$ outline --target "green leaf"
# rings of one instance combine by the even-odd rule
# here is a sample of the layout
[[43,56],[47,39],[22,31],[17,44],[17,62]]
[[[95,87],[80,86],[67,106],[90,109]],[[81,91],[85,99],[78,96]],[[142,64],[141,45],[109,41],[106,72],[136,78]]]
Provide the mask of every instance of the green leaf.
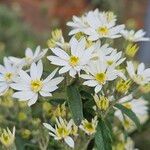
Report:
[[140,129],[140,126],[141,128],[140,122],[138,118],[134,112],[130,109],[129,109],[124,106],[120,104],[116,104],[115,107],[121,110],[123,114],[124,113],[126,115],[134,122],[138,129]]
[[95,135],[95,142],[97,149],[98,150],[112,150],[111,141],[111,136],[110,131],[108,127],[105,122],[101,119],[99,119],[99,122],[97,127],[97,131]]
[[81,97],[78,90],[76,85],[71,85],[67,87],[67,93],[68,99],[67,97],[69,107],[72,114],[72,116],[76,124],[79,125],[81,122],[83,118],[83,109]]

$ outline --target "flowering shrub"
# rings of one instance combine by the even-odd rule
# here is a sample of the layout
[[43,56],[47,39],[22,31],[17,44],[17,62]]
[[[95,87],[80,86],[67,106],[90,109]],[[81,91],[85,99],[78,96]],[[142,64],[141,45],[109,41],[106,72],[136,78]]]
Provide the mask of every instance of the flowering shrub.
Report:
[[[129,31],[125,29],[125,25],[116,25],[117,17],[111,12],[101,12],[97,9],[87,13],[80,17],[73,16],[73,20],[67,23],[72,29],[69,33],[71,36],[69,43],[65,41],[61,30],[57,29],[52,31],[51,38],[47,41],[48,49],[41,49],[39,45],[34,52],[29,48],[26,49],[24,58],[17,58],[12,56],[4,58],[4,65],[0,65],[0,83],[1,105],[6,106],[15,107],[15,114],[17,111],[18,120],[23,123],[14,124],[13,134],[9,129],[1,129],[0,135],[0,140],[4,148],[16,149],[15,140],[15,128],[18,136],[21,135],[24,139],[28,139],[34,145],[31,149],[38,143],[38,148],[42,150],[52,149],[52,144],[49,140],[60,143],[55,149],[73,149],[82,150],[86,149],[105,150],[134,150],[134,143],[128,135],[135,130],[148,119],[148,105],[143,96],[144,91],[149,92],[150,72],[150,68],[146,69],[143,63],[135,64],[133,58],[138,50],[138,41],[149,41],[150,39],[146,37],[144,30],[134,31]],[[28,129],[17,129],[17,128],[25,127],[24,123],[31,124],[32,128]],[[117,46],[118,39],[124,40],[121,48]],[[15,105],[14,104],[15,99],[22,101]],[[29,112],[24,112],[25,108],[30,107]],[[30,121],[26,118],[30,117]],[[50,136],[48,136],[48,131]]]

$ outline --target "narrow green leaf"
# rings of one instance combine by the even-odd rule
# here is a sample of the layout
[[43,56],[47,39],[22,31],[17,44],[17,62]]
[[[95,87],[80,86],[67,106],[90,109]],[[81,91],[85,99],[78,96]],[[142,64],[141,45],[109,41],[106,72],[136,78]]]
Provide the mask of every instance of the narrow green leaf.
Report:
[[83,119],[83,109],[81,97],[79,92],[76,86],[77,85],[71,85],[67,87],[67,93],[68,99],[67,97],[69,107],[72,114],[72,116],[76,124],[78,125],[80,124],[82,119]]
[[109,129],[106,124],[102,119],[99,119],[99,122],[97,127],[97,131],[95,135],[95,142],[97,149],[98,150],[112,150],[111,141],[111,135]]
[[138,118],[134,112],[130,109],[129,109],[124,106],[120,104],[116,104],[115,107],[121,110],[123,114],[124,113],[126,115],[134,122],[138,129],[140,129],[140,122]]

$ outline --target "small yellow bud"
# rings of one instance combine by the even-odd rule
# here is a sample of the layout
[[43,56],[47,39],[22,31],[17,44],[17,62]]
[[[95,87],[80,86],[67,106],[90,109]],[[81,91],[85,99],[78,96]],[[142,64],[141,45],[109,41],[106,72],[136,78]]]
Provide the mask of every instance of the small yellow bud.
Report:
[[18,120],[21,121],[25,121],[27,119],[27,115],[23,112],[19,112],[18,115]]
[[51,109],[52,109],[52,107],[50,103],[46,102],[44,102],[42,108],[45,113],[49,114]]
[[122,93],[122,94],[127,92],[130,87],[131,83],[131,81],[129,80],[123,81],[125,80],[121,80],[117,82],[116,86],[116,90],[120,93]]
[[31,134],[31,131],[27,129],[23,129],[21,132],[21,136],[25,139],[29,139]]
[[93,45],[93,41],[86,39],[86,48],[88,48],[92,46]]
[[75,38],[78,40],[82,39],[81,38],[85,37],[85,34],[83,32],[79,32],[75,34]]
[[54,118],[59,117],[65,117],[66,115],[66,110],[65,103],[61,104],[63,105],[58,105],[54,111],[53,113],[53,117],[56,117]]
[[107,109],[109,106],[109,102],[108,98],[104,96],[100,96],[100,97],[97,95],[95,95],[94,98],[95,101],[97,106],[100,110],[105,110],[103,111],[107,110]]
[[78,136],[78,126],[75,125],[77,124],[73,123],[72,126],[72,130],[71,131],[72,135],[77,136]]
[[15,127],[13,127],[13,131],[12,132],[8,129],[10,128],[5,129],[1,129],[0,136],[0,141],[4,146],[8,148],[9,147],[13,145],[15,138]]
[[60,41],[62,37],[62,30],[60,29],[56,29],[52,31],[51,36],[52,34],[52,39],[55,41]]
[[32,125],[36,127],[40,127],[39,126],[41,122],[40,118],[33,118],[31,121]]
[[126,55],[130,57],[134,57],[138,50],[139,50],[139,46],[138,48],[137,44],[128,44],[126,50],[125,51]]
[[150,84],[145,84],[147,85],[144,85],[140,87],[140,91],[143,93],[149,93],[150,91]]
[[54,48],[56,45],[56,41],[54,41],[51,37],[49,40],[48,38],[47,44],[49,48]]

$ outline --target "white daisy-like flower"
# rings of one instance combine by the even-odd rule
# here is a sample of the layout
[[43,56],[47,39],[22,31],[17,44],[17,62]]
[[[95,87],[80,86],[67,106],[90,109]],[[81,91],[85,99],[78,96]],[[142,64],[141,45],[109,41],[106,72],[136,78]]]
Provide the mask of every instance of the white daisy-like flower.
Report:
[[[90,11],[84,15],[80,17],[74,16],[73,17],[72,21],[68,22],[67,25],[71,27],[72,27],[72,29],[69,33],[69,35],[73,35],[80,32],[86,34],[84,35],[88,35],[87,32],[88,29],[92,27],[93,27],[93,23],[91,26],[91,21],[95,20],[93,19],[100,20],[100,22],[104,22],[108,24],[109,24],[110,28],[111,27],[115,26],[116,20],[116,14],[115,16],[113,12],[101,12],[97,9],[93,10],[95,11]],[[92,19],[89,23],[89,21],[92,17]],[[100,23],[98,27],[101,25]]]
[[110,22],[107,21],[107,17],[103,15],[96,15],[92,12],[89,12],[87,15],[86,19],[90,27],[88,28],[84,31],[86,35],[89,35],[89,39],[93,41],[95,41],[102,38],[112,38],[112,39],[116,38],[121,37],[121,34],[120,34],[122,30],[123,30],[125,26],[123,25],[115,25],[114,23]]
[[85,29],[89,27],[88,22],[87,24],[86,17],[85,16],[77,17],[78,16],[73,16],[72,21],[67,22],[67,25],[71,27],[72,27],[72,29],[69,33],[69,35],[73,35],[77,33],[82,32],[84,33]]
[[55,140],[61,140],[63,139],[70,147],[74,148],[74,142],[71,136],[70,136],[72,133],[72,129],[73,121],[72,119],[68,122],[60,117],[57,119],[56,117],[56,124],[54,129],[50,124],[44,123],[42,124],[49,130],[50,130],[49,134],[53,137],[54,137]]
[[[136,114],[139,119],[141,124],[145,123],[148,118],[148,102],[142,98],[136,99],[133,98],[132,94],[131,94],[127,96],[126,96],[119,101],[119,103],[126,107],[126,108],[130,109]],[[130,132],[136,129],[136,127],[132,121],[133,120],[130,120],[127,116],[123,116],[120,110],[117,109],[115,113],[115,116],[119,118],[119,121],[120,119],[123,123],[123,124],[128,130]]]
[[124,58],[122,58],[122,52],[117,52],[117,51],[115,48],[110,55],[106,55],[105,54],[104,59],[109,66],[117,67],[118,66],[126,59]]
[[86,80],[88,80],[83,83],[83,85],[86,85],[91,87],[95,87],[95,92],[98,93],[102,88],[105,83],[106,85],[106,82],[115,80],[118,76],[122,77],[122,75],[119,70],[117,70],[113,67],[108,66],[104,61],[100,61],[98,60],[96,61],[92,61],[90,62],[85,70],[86,74],[79,75],[82,76],[80,77]]
[[96,115],[91,121],[90,123],[87,119],[82,120],[81,125],[78,127],[86,133],[86,134],[91,135],[95,133],[96,131],[97,126],[98,122],[97,117]]
[[32,50],[33,49],[27,48],[25,51],[25,57],[23,58],[19,58],[11,56],[9,58],[10,61],[12,61],[12,63],[18,66],[23,66],[21,67],[32,64],[33,62],[37,62],[38,61],[43,57],[44,57],[48,49],[41,50],[40,46],[36,46],[38,47],[36,49],[34,53]]
[[17,98],[21,100],[28,101],[28,105],[30,106],[34,104],[37,101],[39,94],[44,97],[52,96],[51,92],[55,91],[58,87],[57,85],[63,80],[63,77],[59,77],[53,78],[55,75],[57,71],[57,69],[55,69],[45,80],[41,79],[43,72],[43,65],[41,59],[37,64],[37,65],[34,63],[33,62],[30,68],[30,76],[24,71],[23,70],[19,71],[19,78],[14,84],[13,82],[10,86],[14,89],[19,91],[17,93],[16,91],[13,95],[14,98]]
[[4,64],[4,66],[2,65],[0,65],[0,95],[2,95],[9,89],[11,82],[12,84],[14,80],[16,80],[19,69],[20,68],[18,68],[14,65],[12,65],[10,61],[9,62],[8,58],[5,57],[3,60]]
[[61,74],[65,73],[69,71],[69,75],[73,77],[83,69],[88,63],[92,56],[92,51],[91,49],[87,49],[85,48],[86,42],[84,38],[79,41],[78,41],[74,38],[72,38],[70,42],[70,45],[71,49],[70,54],[69,54],[60,48],[53,48],[51,49],[55,56],[51,56],[53,55],[47,57],[51,62],[51,63],[55,65],[62,66],[62,67],[59,71],[60,75]]
[[145,67],[144,63],[140,63],[137,68],[137,72],[132,62],[130,61],[127,62],[127,66],[126,68],[129,75],[133,81],[140,85],[143,85],[150,82],[150,68],[145,69]]
[[101,43],[99,40],[93,45],[94,51],[93,49],[92,60],[97,60],[98,59],[102,61],[104,61],[104,56],[106,56],[112,53],[115,49],[109,46],[109,44],[107,44],[101,45]]
[[150,38],[148,37],[143,37],[147,34],[146,33],[143,29],[141,29],[137,31],[132,30],[128,31],[129,30],[124,30],[121,32],[123,37],[127,40],[130,41],[134,42],[145,41],[150,41]]

